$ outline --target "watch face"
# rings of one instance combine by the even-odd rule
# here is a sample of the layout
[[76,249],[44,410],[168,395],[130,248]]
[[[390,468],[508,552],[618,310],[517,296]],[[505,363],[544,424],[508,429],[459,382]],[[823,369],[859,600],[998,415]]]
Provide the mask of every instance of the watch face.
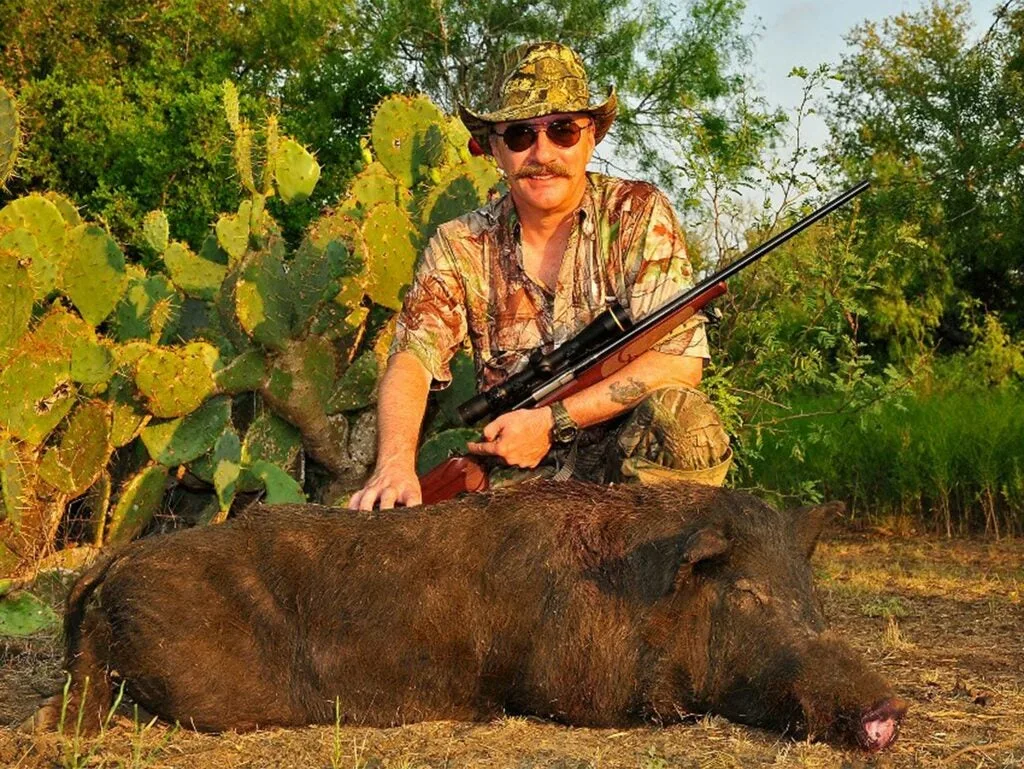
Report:
[[562,443],[568,443],[575,439],[578,432],[577,428],[570,425],[564,425],[560,426],[556,425],[554,431],[554,437],[557,442]]

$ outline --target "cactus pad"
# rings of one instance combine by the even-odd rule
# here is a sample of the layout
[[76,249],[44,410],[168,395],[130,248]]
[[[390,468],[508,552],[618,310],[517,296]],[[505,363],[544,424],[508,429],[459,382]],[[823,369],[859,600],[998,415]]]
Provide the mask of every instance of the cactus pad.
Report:
[[160,509],[163,501],[167,478],[167,468],[159,464],[154,464],[145,468],[127,481],[122,488],[107,527],[106,545],[125,545],[141,533]]
[[275,152],[268,145],[268,154],[273,153],[273,170],[278,192],[285,203],[301,202],[310,196],[320,176],[320,167],[312,153],[291,138],[285,138],[279,142]]
[[276,504],[305,503],[306,499],[301,486],[281,468],[269,462],[259,461],[249,468],[249,472],[261,481],[267,492],[263,502],[270,505]]
[[3,246],[3,239],[0,239],[0,305],[3,309],[0,313],[0,363],[4,360],[7,354],[27,331],[32,314],[33,296],[32,280],[28,268],[18,253],[6,250]]
[[229,399],[223,395],[211,399],[186,416],[157,424],[150,424],[141,431],[140,438],[153,460],[167,466],[175,466],[190,462],[210,450],[229,422],[231,409]]
[[167,278],[159,274],[147,276],[141,268],[133,265],[128,267],[129,279],[127,288],[115,310],[112,327],[114,337],[121,343],[136,339],[147,340],[155,344],[169,341],[175,337],[182,310],[181,297]]
[[479,157],[450,168],[430,189],[424,197],[420,207],[420,220],[424,239],[431,237],[438,226],[443,223],[476,209],[487,201],[490,191],[498,184],[500,177],[494,164],[486,158]]
[[241,327],[254,340],[273,350],[281,350],[286,343],[292,324],[292,299],[290,295],[290,285],[281,259],[275,250],[263,249],[250,254],[234,287],[235,299],[235,314]]
[[388,203],[406,208],[412,204],[412,196],[409,190],[398,182],[380,162],[373,162],[356,175],[349,186],[348,193],[340,208],[343,213],[351,214],[356,218],[362,218],[363,214],[379,203]]
[[246,491],[253,491],[262,487],[261,480],[248,469],[262,460],[275,465],[287,472],[296,473],[299,463],[299,456],[302,450],[302,440],[298,429],[272,412],[268,407],[259,412],[248,428],[241,447],[241,460],[244,468],[239,489]]
[[291,284],[290,294],[293,298],[294,321],[293,332],[300,334],[321,305],[337,295],[341,287],[341,279],[357,273],[362,267],[361,261],[352,255],[340,240],[329,240],[324,248],[318,248],[310,239],[305,239],[298,249],[289,265],[288,279]]
[[39,468],[39,476],[51,486],[72,498],[80,496],[97,480],[110,458],[113,448],[111,440],[112,422],[112,410],[104,401],[94,400],[80,405],[72,415],[58,445],[51,447],[42,458]]
[[34,471],[35,464],[23,449],[19,449],[14,442],[0,434],[0,490],[4,506],[3,511],[7,521],[18,531],[24,513],[36,506],[36,497]]
[[326,403],[325,409],[328,414],[334,414],[343,411],[350,411],[362,408],[372,403],[378,379],[379,370],[376,354],[371,350],[365,352],[353,361],[340,378],[334,391]]
[[479,431],[467,428],[459,428],[444,431],[425,441],[417,454],[417,473],[422,475],[452,456],[467,454],[467,441],[480,441],[483,434]]
[[91,338],[79,338],[72,344],[70,370],[71,379],[77,383],[99,385],[108,382],[116,367],[116,359],[109,345]]
[[252,201],[245,200],[240,204],[236,214],[225,214],[220,217],[215,226],[218,245],[229,255],[229,264],[233,264],[240,260],[248,248],[250,232],[250,223],[252,216]]
[[0,602],[0,636],[29,636],[50,628],[57,628],[61,621],[51,607],[42,600],[28,592],[20,591],[3,598]]
[[239,95],[236,86],[229,80],[225,80],[223,84],[223,99],[226,116],[229,126],[233,132],[237,132],[240,128],[241,124],[239,102]]
[[111,475],[104,470],[82,499],[83,509],[89,516],[89,525],[91,540],[96,546],[100,546],[103,541],[107,513],[109,509],[112,486]]
[[135,368],[135,379],[137,387],[146,399],[148,411],[158,417],[176,417],[190,414],[214,391],[213,368],[219,356],[215,347],[203,342],[194,342],[183,347],[172,349],[153,347],[138,359]]
[[142,227],[144,240],[151,249],[158,254],[162,254],[167,247],[169,238],[169,222],[166,213],[161,210],[155,210],[148,213],[144,218]]
[[371,131],[371,139],[375,155],[388,171],[406,187],[411,188],[427,177],[430,167],[443,165],[446,156],[447,138],[445,134],[448,121],[441,111],[426,97],[391,96],[380,104],[375,114]]
[[[163,253],[163,259],[172,280],[187,296],[197,299],[210,301],[215,298],[225,277],[227,270],[226,266],[194,254],[184,243],[172,242]],[[218,231],[221,226],[218,221]]]
[[68,226],[73,228],[83,223],[81,216],[77,208],[71,200],[57,192],[51,190],[43,193],[43,197],[55,205],[61,214]]
[[394,310],[401,309],[401,298],[404,287],[410,283],[418,248],[418,233],[406,213],[396,206],[381,204],[376,206],[368,213],[362,228],[362,233],[370,275],[370,283],[367,292],[376,303]]
[[215,373],[215,383],[220,392],[234,394],[242,392],[258,390],[267,376],[266,360],[262,352],[256,349],[250,349],[237,356],[226,366]]
[[141,403],[136,399],[134,389],[129,379],[119,373],[114,375],[110,381],[107,397],[113,411],[112,430],[112,442],[115,447],[119,448],[129,443],[138,433],[142,427],[150,418],[143,408]]
[[4,87],[0,85],[0,189],[4,188],[14,173],[21,141],[20,126],[20,119],[16,103],[13,97]]
[[212,479],[217,497],[220,511],[229,510],[238,489],[238,482],[241,472],[241,466],[242,446],[237,434],[232,430],[226,430],[217,440],[212,453],[213,468],[212,473]]
[[38,298],[43,298],[58,287],[59,277],[64,268],[66,239],[66,223],[57,206],[38,193],[14,200],[0,211],[0,225],[13,229],[21,228],[32,234],[39,248],[29,267]]
[[55,324],[48,321],[53,314],[44,319],[36,330],[23,337],[19,346],[0,372],[0,426],[5,427],[12,435],[33,445],[39,444],[61,421],[73,404],[75,392],[70,373],[71,349],[66,340],[53,340],[49,333]]
[[84,319],[93,325],[98,325],[112,312],[127,286],[127,274],[123,255],[116,243],[105,231],[95,225],[81,225],[71,230],[68,237],[68,258],[63,276],[63,290],[75,305]]

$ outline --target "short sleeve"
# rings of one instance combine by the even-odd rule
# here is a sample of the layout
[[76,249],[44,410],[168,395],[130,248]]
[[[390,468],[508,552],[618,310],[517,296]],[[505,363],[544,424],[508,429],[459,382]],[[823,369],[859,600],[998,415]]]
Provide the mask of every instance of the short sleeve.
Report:
[[444,389],[451,381],[450,360],[460,346],[467,333],[464,288],[449,245],[439,231],[430,241],[418,262],[410,288],[404,298],[389,355],[406,351],[415,355],[432,377],[432,389]]
[[[623,261],[624,274],[629,291],[629,311],[634,320],[642,319],[693,286],[693,274],[682,231],[670,204],[662,192],[654,191]],[[707,317],[699,313],[679,326],[651,348],[662,353],[684,355],[709,359],[710,355],[704,325]]]

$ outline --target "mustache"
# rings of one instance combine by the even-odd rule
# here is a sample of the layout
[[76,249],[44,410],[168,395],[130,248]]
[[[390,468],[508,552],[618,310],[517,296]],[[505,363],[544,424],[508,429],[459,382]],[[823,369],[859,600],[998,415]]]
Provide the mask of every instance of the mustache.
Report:
[[523,166],[513,174],[513,179],[519,179],[550,175],[568,178],[570,174],[566,166],[556,161],[546,163],[531,163]]

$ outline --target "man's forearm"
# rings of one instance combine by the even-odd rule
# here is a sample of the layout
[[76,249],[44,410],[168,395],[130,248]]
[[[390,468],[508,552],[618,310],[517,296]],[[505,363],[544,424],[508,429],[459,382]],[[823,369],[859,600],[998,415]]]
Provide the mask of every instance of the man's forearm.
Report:
[[414,465],[420,428],[423,420],[430,383],[430,375],[416,357],[408,352],[399,352],[390,358],[387,369],[381,382],[378,397],[378,465],[385,459]]
[[563,403],[571,417],[582,427],[594,425],[612,418],[634,406],[651,392],[660,388],[684,386],[695,387],[701,382],[703,363],[701,358],[662,353],[653,350],[649,350],[607,378],[566,398]]

